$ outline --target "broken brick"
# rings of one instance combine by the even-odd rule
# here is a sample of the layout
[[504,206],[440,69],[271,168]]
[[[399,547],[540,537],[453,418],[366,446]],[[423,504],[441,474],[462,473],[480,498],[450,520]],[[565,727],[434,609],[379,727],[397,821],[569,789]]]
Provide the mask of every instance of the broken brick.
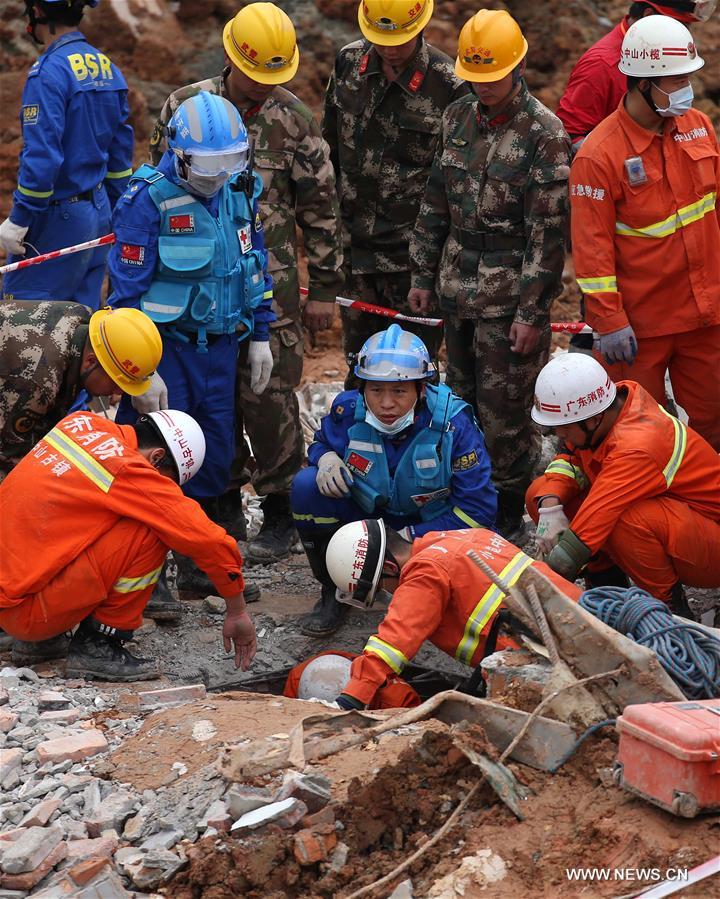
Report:
[[68,868],[67,872],[78,886],[82,886],[92,879],[104,868],[109,864],[108,858],[104,856],[102,857],[93,857],[77,862]]
[[68,858],[75,860],[87,859],[93,857],[101,857],[110,858],[116,850],[119,842],[118,837],[103,836],[95,839],[87,839],[73,840],[68,843]]
[[18,715],[8,710],[0,709],[0,733],[7,733],[15,727],[19,720]]
[[206,696],[206,689],[204,684],[195,684],[152,691],[140,692],[138,696],[141,708],[152,708],[204,699]]
[[55,847],[35,869],[28,872],[16,874],[0,874],[0,885],[6,889],[30,890],[38,883],[60,862],[67,856],[67,843],[63,840]]
[[61,800],[47,799],[39,803],[24,816],[19,823],[19,827],[30,827],[35,826],[44,827],[48,822],[52,815],[61,806]]
[[35,748],[41,765],[47,762],[59,763],[67,759],[74,761],[80,761],[108,750],[108,743],[103,733],[96,729],[90,729],[82,733],[42,742]]
[[70,708],[66,709],[62,709],[46,711],[42,712],[39,717],[40,722],[47,722],[71,724],[79,719],[81,713],[79,709],[75,708]]
[[307,828],[300,831],[294,836],[294,855],[299,864],[306,866],[317,862],[326,860],[337,844],[337,835],[332,825],[321,825],[312,829]]
[[333,826],[335,823],[335,815],[332,806],[327,806],[320,810],[303,818],[301,822],[303,828],[311,828],[315,826],[328,824]]

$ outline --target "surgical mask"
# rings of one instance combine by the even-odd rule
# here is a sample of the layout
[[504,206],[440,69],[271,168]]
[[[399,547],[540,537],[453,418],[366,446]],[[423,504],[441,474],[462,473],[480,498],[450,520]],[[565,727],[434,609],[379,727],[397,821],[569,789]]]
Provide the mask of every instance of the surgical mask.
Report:
[[694,97],[694,92],[691,84],[672,92],[668,93],[661,89],[655,84],[656,89],[667,97],[669,104],[666,109],[655,107],[657,114],[667,118],[680,116],[692,109]]
[[405,414],[390,424],[387,424],[381,421],[366,407],[365,421],[372,427],[384,434],[389,435],[394,435],[399,433],[413,424],[415,415],[415,405]]

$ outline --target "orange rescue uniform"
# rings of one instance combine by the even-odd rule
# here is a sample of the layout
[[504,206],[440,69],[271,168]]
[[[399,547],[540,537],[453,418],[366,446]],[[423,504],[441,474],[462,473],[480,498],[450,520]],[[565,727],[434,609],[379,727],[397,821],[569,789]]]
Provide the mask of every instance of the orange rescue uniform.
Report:
[[594,129],[583,144],[572,165],[570,183],[573,256],[578,282],[584,294],[587,322],[601,335],[632,325],[638,341],[638,353],[632,368],[624,364],[605,366],[614,381],[631,378],[641,384],[660,402],[664,401],[664,373],[668,367],[676,399],[687,412],[692,426],[720,452],[720,227],[716,202],[720,175],[718,143],[709,117],[696,110],[666,121],[660,134],[647,130],[631,119],[623,104]]
[[[485,642],[504,595],[476,566],[466,554],[473,549],[512,586],[528,566],[533,565],[551,580],[568,596],[577,602],[581,590],[554,572],[542,562],[537,562],[496,533],[481,527],[448,532],[430,532],[413,542],[411,559],[403,566],[399,583],[377,633],[368,640],[362,656],[353,661],[350,680],[343,691],[366,705],[372,702],[378,688],[393,674],[399,675],[427,640],[449,655],[470,666],[476,666],[484,656]],[[516,646],[513,642],[501,636],[497,644],[498,649]]]
[[[392,673],[387,678],[384,684],[379,687],[368,707],[372,709],[409,708],[419,706],[422,701],[417,692],[404,680]],[[358,658],[357,654],[338,650],[326,650],[312,656],[296,666],[290,671],[284,688],[283,695],[289,698],[298,698],[300,680],[304,671],[313,660],[325,655],[335,655],[351,660]]]
[[612,429],[597,447],[558,454],[541,477],[532,482],[525,499],[530,516],[538,520],[537,500],[555,494],[563,505],[574,533],[593,553],[603,550],[641,587],[659,599],[668,600],[673,586],[679,581],[690,586],[720,587],[720,457],[702,437],[666,412],[640,385],[630,381],[617,383],[618,391],[627,393],[625,403]]
[[141,624],[143,610],[160,575],[168,547],[189,556],[208,574],[221,596],[236,596],[243,590],[242,561],[235,541],[209,520],[196,502],[184,496],[179,486],[156,470],[138,451],[134,427],[120,425],[88,412],[80,412],[64,417],[15,468],[0,485],[0,520],[2,528],[2,554],[0,560],[0,626],[15,638],[40,641],[69,629],[89,615],[110,628],[133,630]]

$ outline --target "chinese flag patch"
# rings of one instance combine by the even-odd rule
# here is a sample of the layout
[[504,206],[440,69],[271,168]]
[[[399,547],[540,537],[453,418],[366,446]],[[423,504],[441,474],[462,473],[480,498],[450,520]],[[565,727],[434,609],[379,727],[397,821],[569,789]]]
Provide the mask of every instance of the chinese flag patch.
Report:
[[121,244],[120,261],[125,264],[132,265],[144,265],[145,247],[139,245],[135,245],[123,243]]
[[190,233],[194,233],[195,229],[194,224],[194,216],[191,214],[184,214],[180,215],[171,215],[169,221],[170,234]]
[[349,468],[357,473],[364,475],[368,474],[373,465],[372,461],[363,457],[353,451],[349,456],[346,463]]

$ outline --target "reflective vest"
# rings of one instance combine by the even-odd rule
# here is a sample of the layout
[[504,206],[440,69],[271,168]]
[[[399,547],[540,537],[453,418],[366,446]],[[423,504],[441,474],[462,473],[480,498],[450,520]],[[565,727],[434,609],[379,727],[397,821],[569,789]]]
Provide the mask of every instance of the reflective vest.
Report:
[[444,385],[427,387],[425,400],[432,419],[408,444],[396,469],[394,476],[390,475],[383,440],[384,435],[365,421],[366,409],[362,395],[358,396],[355,411],[355,423],[348,431],[349,442],[343,460],[353,473],[354,482],[350,489],[353,499],[368,515],[384,511],[395,516],[419,517],[425,522],[452,510],[450,493],[453,435],[448,426],[450,419],[469,406]]
[[[170,333],[189,331],[198,334],[198,350],[206,350],[207,334],[235,334],[243,331],[250,333],[253,327],[253,310],[262,302],[264,291],[263,255],[252,247],[253,210],[247,195],[236,187],[236,178],[231,178],[220,192],[218,218],[214,217],[199,200],[151,166],[143,164],[130,181],[142,180],[148,183],[148,192],[160,214],[160,226],[158,242],[158,262],[153,283],[141,299],[141,309],[157,324],[171,325]],[[256,174],[253,200],[258,197],[262,189],[262,180]]]

